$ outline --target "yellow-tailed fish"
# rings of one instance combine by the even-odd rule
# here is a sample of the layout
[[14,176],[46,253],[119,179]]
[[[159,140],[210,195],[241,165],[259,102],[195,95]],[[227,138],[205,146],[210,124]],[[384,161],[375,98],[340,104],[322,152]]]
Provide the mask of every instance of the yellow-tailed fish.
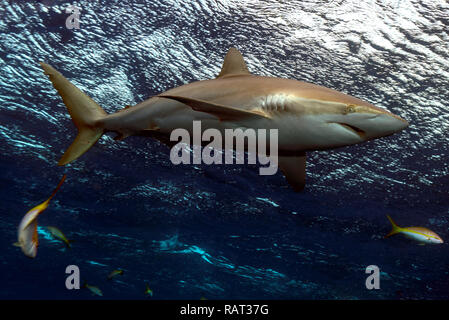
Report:
[[109,274],[107,278],[110,279],[111,279],[117,275],[123,275],[124,271],[125,270],[117,269],[115,270],[114,270]]
[[22,219],[19,225],[18,230],[18,241],[15,245],[19,246],[22,250],[25,255],[31,258],[36,257],[37,253],[38,242],[37,223],[37,219],[38,215],[44,211],[49,205],[50,201],[59,189],[64,181],[67,175],[64,175],[55,189],[51,195],[47,200],[28,211]]
[[47,228],[52,236],[52,237],[65,243],[65,245],[69,248],[71,248],[71,244],[70,246],[71,240],[68,240],[64,234],[61,230],[55,227],[51,226],[47,226],[46,228]]
[[392,225],[392,229],[390,233],[385,236],[385,238],[389,237],[396,234],[400,233],[409,238],[417,241],[421,244],[439,244],[444,242],[439,235],[432,231],[426,228],[422,227],[399,227],[388,214],[387,217]]
[[84,287],[90,290],[94,295],[103,296],[103,294],[101,290],[96,286],[92,286],[86,283],[84,283]]
[[145,294],[151,296],[151,297],[153,296],[153,292],[149,287],[147,284],[146,287]]

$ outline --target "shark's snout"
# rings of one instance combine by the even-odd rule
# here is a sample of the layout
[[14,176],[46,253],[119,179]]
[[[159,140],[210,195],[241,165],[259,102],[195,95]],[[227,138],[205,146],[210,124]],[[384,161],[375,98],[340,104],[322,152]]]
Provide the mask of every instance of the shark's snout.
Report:
[[408,127],[409,123],[405,120],[400,117],[389,112],[385,112],[377,114],[373,117],[368,118],[363,120],[357,121],[353,124],[365,133],[364,137],[366,141],[367,140],[387,136],[400,131]]
[[400,117],[385,110],[377,108],[376,109],[363,107],[363,108],[352,113],[339,116],[338,115],[331,117],[327,122],[332,125],[334,132],[333,134],[338,135],[342,143],[344,141],[349,144],[365,141],[390,135],[406,128],[409,124],[408,122]]

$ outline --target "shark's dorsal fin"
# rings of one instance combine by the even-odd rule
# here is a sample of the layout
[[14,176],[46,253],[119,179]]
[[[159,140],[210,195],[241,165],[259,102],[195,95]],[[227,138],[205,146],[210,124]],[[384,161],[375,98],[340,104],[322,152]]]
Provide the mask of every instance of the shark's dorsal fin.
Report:
[[217,117],[222,121],[232,121],[241,120],[246,118],[253,117],[265,118],[270,119],[271,117],[263,112],[259,111],[247,110],[237,108],[230,106],[221,105],[199,99],[195,99],[187,97],[167,95],[159,95],[158,97],[166,98],[178,101],[185,104],[189,106],[194,110],[211,114]]
[[217,78],[221,78],[229,76],[242,75],[251,75],[247,67],[243,57],[241,53],[235,48],[230,48],[227,53],[225,57],[221,71],[217,77]]
[[305,186],[306,168],[306,156],[304,152],[304,155],[296,156],[288,156],[290,157],[282,156],[278,157],[279,162],[279,166],[289,184],[293,187],[294,191],[299,192],[303,190]]
[[117,111],[120,112],[126,110],[132,107],[131,105],[126,105],[126,106],[119,110]]

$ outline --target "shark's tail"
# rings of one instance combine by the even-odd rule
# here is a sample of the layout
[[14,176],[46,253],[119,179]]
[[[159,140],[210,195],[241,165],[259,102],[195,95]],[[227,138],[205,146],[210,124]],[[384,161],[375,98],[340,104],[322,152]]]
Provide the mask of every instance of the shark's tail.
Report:
[[54,87],[62,98],[74,123],[78,129],[78,134],[73,142],[58,162],[58,165],[65,165],[75,160],[83,154],[98,141],[104,132],[104,128],[98,125],[98,120],[104,118],[107,114],[96,102],[70,82],[60,73],[48,64],[41,62],[40,64],[43,69],[45,74],[48,75]]

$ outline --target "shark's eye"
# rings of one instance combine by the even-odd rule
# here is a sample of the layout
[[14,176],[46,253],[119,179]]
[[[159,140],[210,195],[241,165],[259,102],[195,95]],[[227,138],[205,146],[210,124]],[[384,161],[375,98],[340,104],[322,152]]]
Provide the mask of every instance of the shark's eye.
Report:
[[351,105],[347,105],[345,109],[345,114],[351,113],[355,112],[355,106]]

